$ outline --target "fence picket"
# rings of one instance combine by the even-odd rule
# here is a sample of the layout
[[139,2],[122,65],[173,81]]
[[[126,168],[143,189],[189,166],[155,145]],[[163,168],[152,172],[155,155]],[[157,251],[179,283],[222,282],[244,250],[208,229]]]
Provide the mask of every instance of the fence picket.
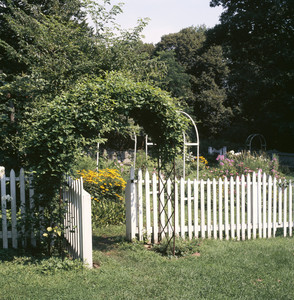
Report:
[[267,208],[266,201],[266,176],[267,175],[263,174],[263,188],[262,186],[263,190],[263,237],[265,238],[267,237],[266,232],[266,219],[267,221],[266,215],[267,217],[266,212],[266,206]]
[[138,174],[138,231],[139,241],[142,241],[143,239],[143,189],[142,185],[143,185],[142,171],[143,170],[139,169]]
[[156,175],[157,174],[153,173],[152,178],[152,187],[153,205],[153,235],[154,243],[157,243],[158,241],[158,217],[157,212],[158,214],[157,201],[157,184]]
[[148,170],[146,170],[145,175],[145,190],[146,208],[146,227],[147,241],[150,242],[151,240],[151,219],[150,202],[150,178]]
[[223,183],[220,177],[219,180],[219,237],[221,241],[223,238],[223,212],[222,203]]
[[278,197],[279,201],[278,202],[278,221],[281,226],[282,222],[282,192],[281,183],[281,179],[279,179]]
[[273,177],[269,176],[268,181],[268,219],[267,223],[268,231],[268,236],[269,238],[273,235],[271,235],[272,225],[272,178]]
[[199,235],[199,224],[198,219],[199,201],[199,190],[198,185],[199,187],[199,183],[195,178],[194,181],[194,215],[194,235],[197,239]]
[[225,194],[224,199],[225,215],[225,234],[226,240],[229,240],[229,216],[228,199],[228,182],[227,178],[225,178],[224,183],[224,192]]
[[257,196],[258,214],[258,233],[259,237],[263,238],[262,223],[262,187],[261,189],[262,185],[261,176],[262,175],[260,169],[258,173],[257,184]]
[[252,179],[252,233],[253,239],[256,239],[257,221],[257,187],[256,174],[257,173],[253,172]]
[[245,181],[245,177],[243,174],[241,177],[241,218],[242,226],[241,224],[242,236],[242,240],[245,240],[246,221],[245,221],[246,216],[245,205],[245,187],[246,183]]
[[187,181],[187,197],[188,213],[188,235],[190,241],[192,238],[192,216],[191,193],[191,182],[189,178]]
[[292,218],[293,213],[292,206],[293,208],[292,201],[292,183],[290,179],[289,184],[289,236],[292,236],[292,229],[294,225],[293,222],[293,216]]
[[205,238],[205,204],[204,199],[205,201],[205,197],[204,188],[205,190],[204,182],[202,179],[200,182],[200,189],[201,209],[201,237],[204,238]]
[[11,222],[12,226],[11,230],[12,238],[12,247],[14,248],[18,248],[17,235],[17,230],[16,211],[16,178],[14,170],[11,170],[10,173],[10,186],[11,204]]
[[6,192],[6,178],[5,173],[4,175],[1,179],[1,196],[2,222],[2,240],[3,248],[6,249],[8,248],[8,237],[7,220],[7,216],[6,211],[7,207]]
[[276,234],[277,222],[277,182],[276,178],[274,178],[273,185],[273,234],[274,238]]
[[179,207],[178,190],[178,182],[175,178],[175,200],[174,198],[175,204],[175,209],[174,214],[175,212],[174,221],[175,235],[178,236],[179,236]]
[[234,205],[235,201],[234,196],[234,181],[232,177],[230,179],[230,215],[231,217],[230,222],[230,226],[231,238],[234,239],[235,237],[235,222]]
[[172,180],[168,179],[167,184],[167,212],[168,224],[167,228],[168,232],[168,236],[171,237],[172,235],[172,202],[171,196],[172,197],[171,185],[171,181]]
[[214,239],[217,239],[217,191],[216,184],[217,184],[215,179],[214,178],[212,183],[213,185],[213,235]]
[[24,221],[25,223],[25,215],[26,211],[25,202],[25,181],[24,170],[25,169],[21,168],[19,176],[20,187],[20,191],[21,213],[21,217],[23,224],[21,228],[22,235],[23,237],[22,242],[22,246],[25,247],[26,243],[26,235]]
[[209,178],[207,181],[207,237],[210,238],[211,238],[211,182]]
[[283,229],[284,237],[288,236],[287,235],[287,187],[284,187],[284,191],[283,196],[284,203],[283,210],[284,208],[283,224]]
[[185,236],[185,183],[183,178],[181,178],[180,183],[180,208],[181,216],[180,220],[181,228],[181,236],[184,240]]
[[237,176],[236,181],[236,228],[237,234],[236,232],[237,238],[237,240],[240,240],[240,208],[240,180],[239,176]]
[[252,219],[251,217],[252,213],[251,208],[252,207],[251,202],[251,183],[250,176],[248,173],[247,178],[247,235],[248,239],[251,239],[251,227],[252,229],[251,223]]

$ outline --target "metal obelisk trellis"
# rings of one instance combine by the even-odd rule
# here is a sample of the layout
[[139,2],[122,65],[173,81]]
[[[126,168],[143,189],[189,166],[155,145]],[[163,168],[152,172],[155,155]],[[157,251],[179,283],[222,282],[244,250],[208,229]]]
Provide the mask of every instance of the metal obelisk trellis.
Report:
[[[172,251],[175,256],[175,227],[176,222],[175,218],[176,194],[176,180],[175,163],[175,159],[173,162],[172,167],[169,171],[163,164],[159,156],[158,158],[158,170],[157,203],[159,203],[158,208],[158,222],[159,228],[158,233],[158,237],[154,238],[154,240],[158,240],[159,242],[165,237],[167,241],[166,246],[168,248],[172,240],[173,242]],[[185,179],[185,154],[187,146],[197,146],[197,181],[199,177],[199,137],[197,128],[195,123],[191,116],[185,112],[181,111],[177,111],[184,115],[191,121],[195,131],[196,138],[196,142],[187,142],[186,139],[185,132],[183,132],[184,143],[183,152],[183,175]],[[148,146],[155,146],[152,142],[148,142],[148,136],[146,136],[146,158],[148,154]],[[173,183],[169,182],[167,178],[173,178]],[[165,202],[164,193],[166,190],[166,200]]]
[[[176,183],[175,164],[175,160],[173,161],[172,168],[168,171],[158,157],[158,188],[157,197],[159,205],[158,206],[158,220],[159,228],[158,241],[160,242],[164,238],[166,238],[166,249],[170,244],[173,240],[172,251],[173,255],[175,255],[175,197]],[[173,184],[167,179],[173,177]],[[164,195],[164,191],[166,191],[166,200]],[[166,174],[162,174],[164,170]]]

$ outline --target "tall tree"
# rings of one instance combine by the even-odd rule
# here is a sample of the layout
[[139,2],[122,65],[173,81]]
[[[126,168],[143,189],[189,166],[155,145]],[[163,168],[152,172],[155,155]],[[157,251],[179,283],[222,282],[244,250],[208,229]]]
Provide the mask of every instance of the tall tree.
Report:
[[[82,4],[80,0],[54,0],[50,1],[34,0],[0,0],[0,60],[2,73],[11,74],[20,73],[27,70],[27,65],[18,52],[21,48],[21,40],[24,36],[19,36],[19,32],[15,31],[15,27],[21,25],[20,21],[27,22],[27,18],[23,20],[16,18],[16,14],[22,13],[39,21],[45,16],[58,16],[62,22],[67,22],[70,20],[77,22],[81,22],[85,21],[86,13],[82,9]],[[30,43],[31,36],[29,36],[26,42]]]
[[2,25],[0,33],[0,42],[1,64],[2,69],[0,93],[1,129],[0,144],[1,150],[0,159],[6,163],[10,162],[17,165],[23,165],[25,159],[22,153],[23,122],[28,122],[33,117],[29,114],[34,109],[39,110],[63,90],[68,88],[78,77],[90,71],[94,73],[98,68],[98,62],[93,59],[98,53],[91,35],[91,31],[83,20],[83,14],[80,9],[79,1],[30,1],[6,1],[1,3],[0,21]]
[[224,10],[220,19],[221,23],[208,33],[210,42],[222,45],[230,67],[230,75],[228,82],[230,92],[229,99],[239,109],[248,129],[247,133],[257,132],[262,133],[266,136],[269,145],[286,151],[293,151],[294,127],[293,75],[294,59],[294,2],[287,0],[258,0],[244,1],[212,0],[211,6],[223,5]]
[[[206,40],[206,27],[188,27],[176,33],[163,36],[161,40],[156,46],[155,53],[162,53],[159,51],[172,52],[175,54],[176,61],[184,68],[185,74],[189,76],[189,89],[178,89],[178,92],[183,92],[182,98],[186,100],[190,113],[194,114],[199,124],[201,135],[210,136],[214,136],[220,133],[229,124],[232,113],[231,109],[226,104],[226,97],[225,84],[228,71],[223,55],[221,47],[212,45],[207,45]],[[169,91],[176,88],[168,87]]]

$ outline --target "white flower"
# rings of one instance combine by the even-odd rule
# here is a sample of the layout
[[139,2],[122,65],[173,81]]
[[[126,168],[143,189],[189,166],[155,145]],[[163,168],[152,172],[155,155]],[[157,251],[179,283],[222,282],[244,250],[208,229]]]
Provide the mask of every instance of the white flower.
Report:
[[2,201],[11,201],[12,199],[13,198],[9,195],[5,195],[1,197]]
[[0,166],[0,180],[5,174],[5,168],[2,166]]

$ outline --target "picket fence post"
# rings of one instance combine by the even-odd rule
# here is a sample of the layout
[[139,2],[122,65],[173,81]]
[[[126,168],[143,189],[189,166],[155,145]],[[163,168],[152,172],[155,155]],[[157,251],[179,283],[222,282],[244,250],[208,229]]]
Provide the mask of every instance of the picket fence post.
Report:
[[134,170],[135,169],[131,168],[131,175],[129,180],[127,183],[125,194],[126,196],[126,236],[127,240],[131,241],[135,238],[136,230],[137,218],[136,211],[137,205],[136,192],[135,177]]
[[[82,251],[83,257],[82,255],[83,263],[85,264],[92,268],[93,263],[92,254],[92,234],[91,203],[91,196],[89,193],[82,189],[81,215],[82,237]],[[81,179],[82,188],[83,186],[82,177]]]
[[6,209],[7,209],[6,190],[6,181],[5,170],[2,178],[1,179],[1,197],[2,223],[2,238],[3,248],[6,249],[8,248],[8,239],[7,220]]

